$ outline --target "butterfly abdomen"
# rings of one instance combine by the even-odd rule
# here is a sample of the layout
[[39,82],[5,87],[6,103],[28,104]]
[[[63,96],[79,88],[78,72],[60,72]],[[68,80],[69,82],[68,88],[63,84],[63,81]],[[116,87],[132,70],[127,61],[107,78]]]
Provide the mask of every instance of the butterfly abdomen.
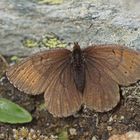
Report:
[[72,54],[72,65],[73,71],[74,81],[78,90],[82,93],[83,93],[85,85],[85,68],[84,55],[83,57],[82,52],[79,45],[77,44],[75,44]]

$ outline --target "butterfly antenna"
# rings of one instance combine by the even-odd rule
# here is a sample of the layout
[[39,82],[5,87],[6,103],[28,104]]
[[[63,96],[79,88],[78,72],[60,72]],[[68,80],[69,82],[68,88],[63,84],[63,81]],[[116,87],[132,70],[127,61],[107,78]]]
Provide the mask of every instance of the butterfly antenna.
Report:
[[[78,42],[82,42],[80,41],[82,38],[82,41],[85,35],[85,31],[87,35],[88,34],[93,25],[94,24],[90,24],[86,29],[85,27],[85,30],[82,35],[81,33],[80,35],[79,39],[80,38]],[[92,39],[88,38],[87,41],[89,43],[91,40]],[[90,44],[85,44],[85,45],[89,45]]]
[[74,45],[73,49],[75,50],[76,49],[80,49],[80,47],[78,43],[79,42],[74,42]]

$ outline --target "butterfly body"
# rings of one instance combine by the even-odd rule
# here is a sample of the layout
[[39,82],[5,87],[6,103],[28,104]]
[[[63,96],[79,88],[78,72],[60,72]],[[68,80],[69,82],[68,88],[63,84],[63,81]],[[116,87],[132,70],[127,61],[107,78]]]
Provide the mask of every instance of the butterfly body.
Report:
[[25,93],[35,95],[39,94],[44,93],[44,97],[46,106],[49,112],[53,114],[53,116],[60,117],[65,117],[69,116],[73,114],[80,109],[81,105],[84,104],[90,109],[98,112],[102,112],[109,111],[117,105],[120,100],[120,94],[119,85],[128,85],[135,82],[140,79],[140,52],[118,45],[92,45],[82,50],[79,45],[75,43],[72,51],[65,49],[58,49],[41,52],[29,57],[18,64],[12,66],[7,70],[6,74],[10,82],[17,88]]
[[76,42],[72,52],[72,56],[71,60],[72,59],[71,63],[73,71],[73,77],[77,88],[83,95],[85,84],[85,62],[84,57],[81,50],[80,46],[79,46]]

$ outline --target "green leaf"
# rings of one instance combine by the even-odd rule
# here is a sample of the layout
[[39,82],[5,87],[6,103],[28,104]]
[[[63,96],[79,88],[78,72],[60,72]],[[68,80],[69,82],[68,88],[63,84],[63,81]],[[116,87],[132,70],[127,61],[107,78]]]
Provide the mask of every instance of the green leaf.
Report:
[[68,132],[66,130],[62,130],[59,134],[58,136],[58,140],[69,140],[68,136]]
[[24,123],[31,122],[32,118],[32,117],[29,112],[28,112],[23,108],[16,104],[4,98],[0,98],[0,122],[10,123],[13,124],[20,123]]

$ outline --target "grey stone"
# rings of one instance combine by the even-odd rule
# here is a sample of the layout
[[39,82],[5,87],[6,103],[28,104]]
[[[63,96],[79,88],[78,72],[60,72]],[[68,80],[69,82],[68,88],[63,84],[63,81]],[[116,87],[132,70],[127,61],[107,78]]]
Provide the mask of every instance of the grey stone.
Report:
[[118,0],[120,1],[112,0],[93,0],[81,1],[83,0],[75,1],[71,1],[65,0],[63,4],[57,5],[51,5],[39,4],[35,1],[25,0],[1,0],[0,3],[0,52],[5,55],[17,55],[21,56],[28,55],[37,50],[35,48],[31,49],[23,47],[21,40],[25,37],[41,38],[46,32],[53,32],[62,38],[68,43],[71,42],[78,41],[82,47],[84,47],[92,43],[104,44],[122,44],[127,46],[134,47],[140,49],[140,11],[139,13],[140,1],[138,0],[130,0],[129,2],[126,0]]

